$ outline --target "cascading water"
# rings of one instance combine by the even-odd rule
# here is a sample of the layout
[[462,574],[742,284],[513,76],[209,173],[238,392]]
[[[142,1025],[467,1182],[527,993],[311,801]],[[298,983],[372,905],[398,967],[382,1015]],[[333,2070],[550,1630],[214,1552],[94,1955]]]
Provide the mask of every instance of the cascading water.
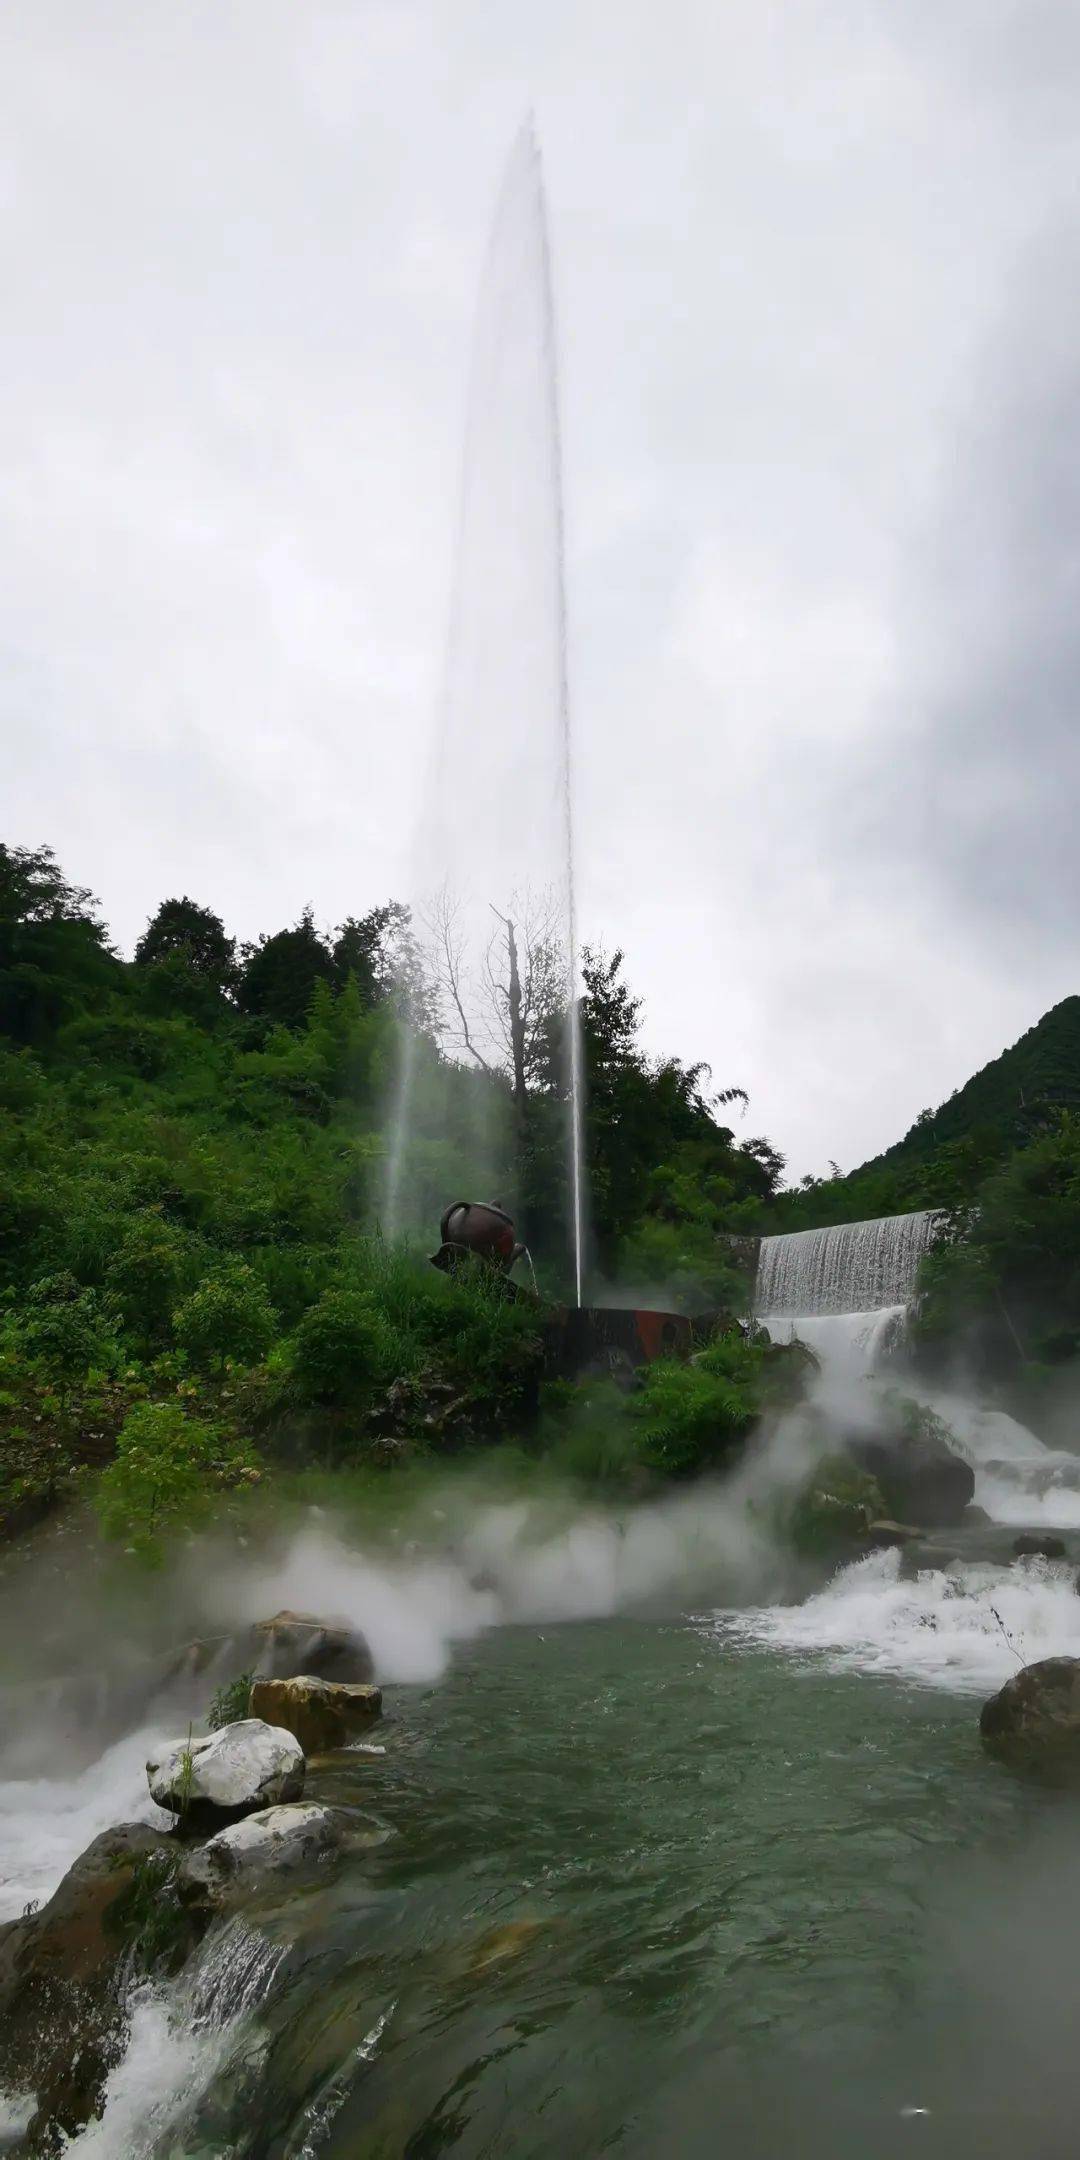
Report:
[[913,1292],[919,1264],[929,1247],[938,1216],[930,1210],[764,1238],[761,1242],[755,1299],[756,1309],[762,1317],[803,1317],[871,1312],[906,1305]]
[[[432,1058],[413,1030],[404,1031],[389,1140],[385,1218],[390,1234],[424,1228],[445,1204],[448,1147],[461,1151],[461,1186],[514,1204],[524,1082],[545,1056],[545,1014],[565,1008],[566,1212],[578,1303],[582,1297],[585,1231],[571,731],[565,585],[565,540],[557,359],[548,215],[538,142],[530,120],[508,160],[482,277],[475,323],[447,649],[432,757],[417,829],[413,916],[439,995],[434,1031],[447,1065]],[[459,1082],[462,1063],[481,1077],[467,1097]]]
[[[929,1249],[939,1217],[933,1210],[763,1238],[755,1291],[755,1311],[773,1335],[801,1339],[814,1351],[822,1367],[821,1406],[848,1414],[859,1390],[864,1412],[873,1410],[873,1386],[902,1353],[919,1264]],[[1080,1459],[1048,1447],[1008,1413],[981,1405],[959,1391],[930,1388],[904,1372],[902,1388],[944,1418],[959,1452],[975,1467],[977,1501],[996,1521],[1064,1527],[1080,1525]]]
[[[141,1985],[131,2003],[128,2044],[107,2082],[101,2115],[65,2145],[65,2150],[91,2160],[151,2160],[163,2154],[252,2150],[240,2136],[245,2082],[259,2077],[260,2037],[251,2025],[288,1953],[238,1916],[216,1924],[181,1978],[170,1986]],[[214,2079],[222,2075],[228,2094],[224,2125],[212,2098]],[[199,2121],[205,2107],[210,2120]]]

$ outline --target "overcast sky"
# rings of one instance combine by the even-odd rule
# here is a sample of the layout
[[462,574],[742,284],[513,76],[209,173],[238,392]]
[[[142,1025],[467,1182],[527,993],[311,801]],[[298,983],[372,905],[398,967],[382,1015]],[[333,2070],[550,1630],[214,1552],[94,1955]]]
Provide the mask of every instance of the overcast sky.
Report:
[[126,951],[161,896],[186,890],[246,937],[285,925],[309,900],[327,925],[407,888],[417,787],[440,676],[472,310],[499,173],[525,109],[535,107],[547,171],[561,329],[583,933],[625,947],[653,1047],[701,1058],[752,1095],[747,1131],[767,1132],[798,1172],[860,1162],[1080,984],[1080,365],[1080,5],[1061,0],[384,0],[11,0],[0,28],[0,205],[3,235],[0,581],[3,837],[55,846],[69,875],[94,887]]

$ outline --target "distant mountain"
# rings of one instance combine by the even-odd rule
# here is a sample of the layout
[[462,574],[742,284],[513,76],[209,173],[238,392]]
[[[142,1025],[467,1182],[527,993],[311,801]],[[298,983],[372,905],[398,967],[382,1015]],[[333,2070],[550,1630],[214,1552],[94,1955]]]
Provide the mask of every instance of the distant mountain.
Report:
[[1080,996],[1071,996],[1051,1010],[1012,1046],[978,1072],[937,1109],[924,1111],[900,1142],[845,1176],[816,1182],[778,1197],[775,1213],[781,1227],[795,1229],[877,1217],[926,1207],[949,1208],[971,1201],[989,1173],[1053,1122],[1060,1110],[1080,1109]]
[[1080,996],[1070,996],[1053,1008],[1008,1049],[978,1072],[937,1109],[924,1111],[901,1140],[851,1174],[856,1177],[929,1158],[945,1145],[976,1139],[984,1152],[1003,1155],[1025,1142],[1062,1108],[1080,1109]]

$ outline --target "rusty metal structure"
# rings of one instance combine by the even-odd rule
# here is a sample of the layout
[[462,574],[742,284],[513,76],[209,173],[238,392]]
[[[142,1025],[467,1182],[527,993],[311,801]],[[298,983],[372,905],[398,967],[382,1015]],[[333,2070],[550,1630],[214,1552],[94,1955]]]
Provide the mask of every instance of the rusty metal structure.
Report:
[[[556,1308],[546,1326],[551,1369],[567,1377],[604,1369],[628,1374],[660,1357],[688,1357],[693,1347],[692,1325],[687,1316],[657,1309],[576,1305]],[[488,1267],[505,1283],[507,1296],[528,1298],[532,1293],[510,1279],[515,1262],[526,1255],[526,1248],[517,1240],[514,1221],[498,1202],[458,1201],[451,1204],[440,1219],[440,1247],[431,1256],[432,1264],[447,1273],[478,1264]]]

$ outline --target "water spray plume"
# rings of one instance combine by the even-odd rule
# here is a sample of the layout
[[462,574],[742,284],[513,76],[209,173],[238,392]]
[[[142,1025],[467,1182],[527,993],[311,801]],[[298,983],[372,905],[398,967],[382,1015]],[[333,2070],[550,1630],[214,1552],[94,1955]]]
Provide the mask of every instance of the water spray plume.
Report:
[[[521,1142],[524,1083],[523,1031],[532,1018],[534,1046],[556,996],[565,1017],[565,1067],[567,1212],[576,1297],[582,1301],[586,1231],[571,699],[569,685],[562,450],[551,244],[541,156],[531,116],[513,144],[500,189],[477,299],[442,683],[417,834],[411,900],[429,935],[443,1018],[438,1040],[444,1056],[478,1071],[486,1128],[475,1140],[471,1178],[513,1182]],[[423,1154],[441,1141],[437,1084],[422,1080],[424,1049],[404,1026],[389,1135],[385,1219],[391,1235],[426,1227],[431,1208],[417,1191]],[[523,1021],[520,1010],[519,947],[538,960],[538,1001]]]

